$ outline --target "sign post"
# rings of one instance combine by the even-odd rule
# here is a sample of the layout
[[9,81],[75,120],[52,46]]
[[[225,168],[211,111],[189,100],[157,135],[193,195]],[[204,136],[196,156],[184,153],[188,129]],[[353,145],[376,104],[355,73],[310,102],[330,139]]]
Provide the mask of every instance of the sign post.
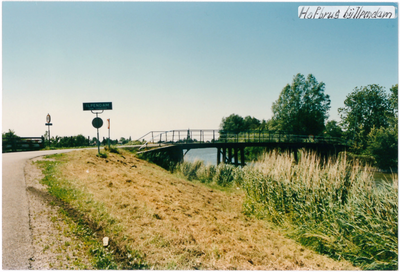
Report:
[[51,121],[51,116],[48,114],[46,117],[46,121],[45,125],[48,126],[48,132],[49,146],[51,145],[50,138],[51,140],[50,135],[50,126],[52,126],[52,123],[50,123]]
[[[98,154],[100,154],[100,143],[99,132],[99,128],[101,128],[103,124],[103,120],[97,116],[100,114],[104,112],[104,110],[112,110],[112,102],[94,102],[92,103],[83,103],[83,110],[86,111],[90,110],[92,113],[96,114],[96,119],[95,117],[92,121],[92,125],[97,129],[97,140],[98,150]],[[100,112],[93,112],[95,111],[102,111]]]
[[110,119],[107,119],[108,123],[108,144],[110,150]]

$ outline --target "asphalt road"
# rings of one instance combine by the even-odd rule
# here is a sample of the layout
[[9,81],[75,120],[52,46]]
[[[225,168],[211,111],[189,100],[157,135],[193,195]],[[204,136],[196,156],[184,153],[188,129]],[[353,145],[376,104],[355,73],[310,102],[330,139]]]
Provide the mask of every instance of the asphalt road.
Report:
[[36,157],[46,155],[74,151],[71,149],[66,150],[54,150],[7,153],[2,154],[2,269],[6,269],[29,270],[29,258],[33,257],[33,252],[31,234],[29,223],[29,210],[27,198],[24,170],[25,166],[27,160]]

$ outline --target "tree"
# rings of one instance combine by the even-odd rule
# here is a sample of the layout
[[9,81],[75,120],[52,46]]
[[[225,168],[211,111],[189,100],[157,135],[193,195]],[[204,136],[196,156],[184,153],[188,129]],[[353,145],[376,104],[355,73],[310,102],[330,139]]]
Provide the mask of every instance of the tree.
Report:
[[8,132],[3,132],[2,135],[2,139],[6,139],[4,138],[11,139],[16,139],[20,138],[20,137],[16,135],[15,131],[14,131],[10,129],[9,130]]
[[397,124],[398,122],[398,84],[397,84],[393,86],[392,87],[390,90],[389,102],[390,104],[391,110],[393,114],[393,119],[392,117],[390,121],[394,124]]
[[338,109],[341,119],[341,126],[343,127],[345,134],[348,139],[353,139],[358,147],[358,151],[361,152],[365,150],[367,146],[367,135],[371,132],[372,128],[376,128],[387,127],[389,124],[389,120],[393,115],[393,111],[391,108],[389,98],[383,87],[374,84],[363,87],[356,87],[346,98],[344,102],[345,107]]
[[368,135],[368,143],[366,151],[366,154],[373,156],[375,159],[378,167],[382,169],[391,169],[393,170],[398,168],[398,134],[397,123],[396,126],[392,126],[387,128],[382,127],[380,128],[372,128],[371,132]]
[[220,130],[223,131],[228,131],[236,133],[238,133],[246,130],[245,123],[243,117],[240,116],[236,114],[231,114],[231,115],[225,118],[226,117],[223,118],[221,123],[220,126]]
[[249,116],[246,116],[244,119],[244,126],[245,130],[255,130],[259,129],[261,122],[257,118]]
[[75,137],[75,142],[76,146],[86,146],[88,145],[88,141],[86,137],[81,134],[80,134],[76,136]]
[[325,122],[329,116],[328,112],[330,108],[330,100],[329,95],[325,94],[325,85],[323,82],[319,83],[312,74],[308,75],[307,79],[301,74],[297,74],[293,79],[292,85],[288,84],[283,88],[277,101],[273,102],[272,109],[274,115],[272,119],[275,121],[277,129],[286,131],[297,134],[307,134],[318,135],[322,134],[325,128]]
[[331,137],[335,137],[339,138],[343,136],[343,132],[337,121],[333,120],[327,122],[324,134],[324,136]]

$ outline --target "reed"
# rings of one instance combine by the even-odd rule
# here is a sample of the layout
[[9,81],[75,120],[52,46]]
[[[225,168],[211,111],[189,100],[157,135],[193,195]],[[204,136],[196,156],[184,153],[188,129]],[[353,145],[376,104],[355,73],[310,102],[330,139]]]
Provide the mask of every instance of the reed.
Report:
[[238,176],[240,175],[241,170],[231,165],[225,164],[221,164],[217,166],[211,165],[210,164],[206,165],[203,161],[197,160],[193,162],[182,162],[176,166],[175,171],[179,172],[189,180],[198,180],[203,183],[214,183],[220,186],[225,187],[231,187],[235,182],[239,180]]
[[267,218],[280,225],[291,229],[290,236],[319,252],[338,259],[345,258],[364,269],[398,269],[398,239],[397,235],[398,225],[398,187],[387,182],[377,185],[368,169],[357,164],[349,164],[345,156],[322,163],[316,155],[311,153],[303,153],[299,162],[295,164],[293,158],[288,154],[280,154],[273,152],[267,154],[251,168],[243,169],[242,187],[246,192],[247,198],[244,205],[245,212],[261,218]]

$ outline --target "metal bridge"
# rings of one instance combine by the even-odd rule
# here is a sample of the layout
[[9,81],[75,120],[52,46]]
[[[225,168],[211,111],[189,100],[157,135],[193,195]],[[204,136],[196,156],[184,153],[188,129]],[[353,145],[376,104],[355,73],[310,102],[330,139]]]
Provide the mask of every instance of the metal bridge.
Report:
[[[282,131],[255,130],[240,132],[226,131],[211,129],[200,129],[192,130],[188,129],[186,130],[156,131],[151,131],[138,139],[144,144],[139,148],[139,153],[154,152],[168,152],[174,150],[177,159],[182,160],[184,155],[183,150],[187,152],[191,149],[206,148],[217,148],[217,164],[222,163],[240,165],[245,165],[244,148],[257,146],[272,149],[280,148],[282,150],[286,150],[294,153],[295,158],[297,161],[297,151],[303,148],[309,150],[313,150],[319,153],[323,156],[334,155],[341,151],[344,151],[349,146],[347,142],[340,138],[328,137],[309,135],[297,135]],[[180,157],[179,152],[183,154]]]

